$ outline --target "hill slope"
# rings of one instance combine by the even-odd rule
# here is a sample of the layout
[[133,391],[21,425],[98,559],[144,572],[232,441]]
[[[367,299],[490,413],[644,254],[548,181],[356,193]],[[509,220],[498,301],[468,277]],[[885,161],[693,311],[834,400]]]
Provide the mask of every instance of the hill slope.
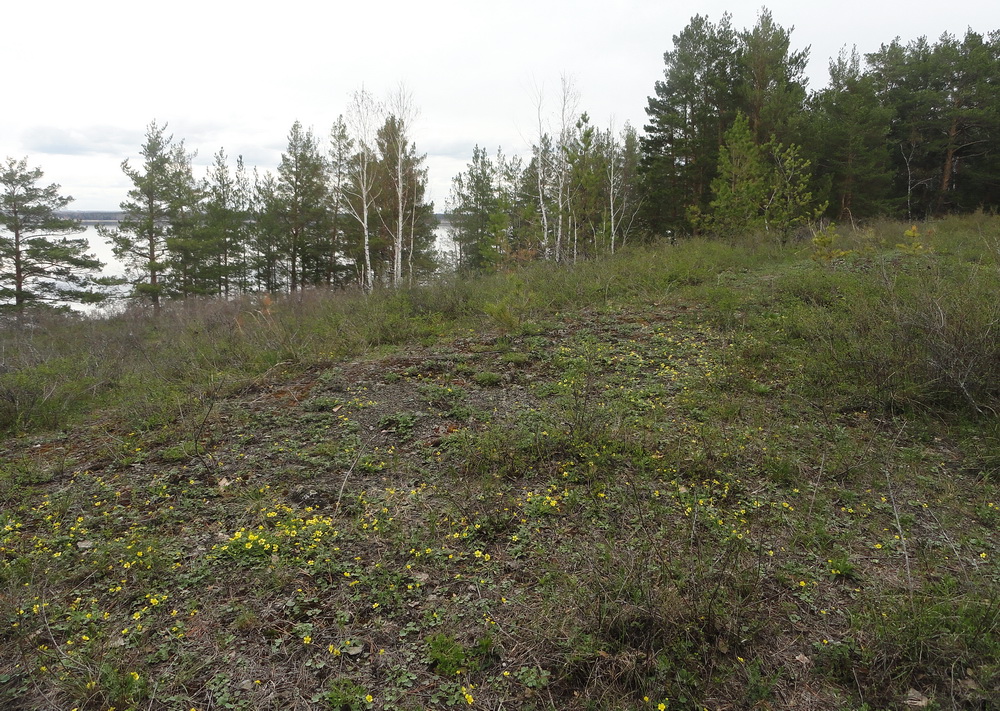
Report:
[[[528,272],[476,288],[493,294],[476,317],[449,319],[454,295],[412,293],[404,311],[427,322],[424,335],[343,360],[285,360],[227,387],[208,384],[173,418],[159,414],[130,422],[136,410],[86,416],[61,432],[7,440],[0,489],[0,699],[6,708],[386,709],[996,708],[1000,686],[999,520],[993,350],[974,339],[996,317],[987,309],[980,320],[962,298],[993,287],[997,270],[985,257],[975,259],[976,275],[945,229],[934,255],[890,248],[812,262],[804,254],[697,243],[636,253],[565,276]],[[947,329],[918,329],[921,293],[952,324],[950,308],[967,313],[963,332],[967,366],[960,387],[924,374]],[[914,356],[901,358],[892,323]]]

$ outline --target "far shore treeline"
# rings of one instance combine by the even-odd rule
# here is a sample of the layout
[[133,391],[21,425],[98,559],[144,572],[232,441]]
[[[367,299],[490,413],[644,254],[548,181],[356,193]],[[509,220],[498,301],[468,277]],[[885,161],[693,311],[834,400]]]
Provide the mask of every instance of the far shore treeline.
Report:
[[[204,180],[194,178],[191,152],[162,125],[151,121],[138,159],[121,163],[133,186],[117,213],[97,229],[125,266],[129,295],[158,309],[165,299],[261,292],[295,292],[308,287],[356,287],[365,291],[425,282],[444,269],[492,271],[535,260],[569,263],[613,252],[628,243],[698,234],[733,240],[756,235],[782,243],[802,237],[823,218],[848,227],[877,217],[916,221],[950,214],[998,210],[1000,195],[1000,31],[891,42],[864,57],[848,47],[830,62],[827,86],[810,91],[804,76],[809,50],[793,48],[792,33],[763,9],[753,28],[733,28],[730,17],[693,17],[664,54],[664,75],[652,88],[645,127],[594,126],[571,82],[564,80],[550,118],[539,109],[539,129],[526,158],[476,146],[466,170],[455,176],[445,213],[452,251],[445,259],[436,248],[434,206],[425,199],[428,176],[424,158],[411,137],[416,104],[404,87],[381,100],[364,90],[354,92],[343,115],[320,135],[296,122],[276,171],[249,168],[220,149]],[[41,187],[42,171],[24,159],[8,158],[0,164],[0,305],[9,308],[102,301],[116,280],[96,277],[102,266],[78,235],[81,223],[57,185]]]

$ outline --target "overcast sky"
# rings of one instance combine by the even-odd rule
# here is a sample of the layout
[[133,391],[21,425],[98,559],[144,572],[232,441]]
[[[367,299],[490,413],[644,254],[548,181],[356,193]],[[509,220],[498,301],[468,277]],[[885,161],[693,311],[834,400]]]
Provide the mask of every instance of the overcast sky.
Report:
[[[169,3],[108,0],[35,0],[4,3],[0,59],[4,72],[0,118],[0,157],[28,157],[30,165],[45,170],[44,184],[59,183],[78,210],[115,210],[130,186],[119,165],[127,157],[135,163],[149,121],[168,122],[170,132],[198,154],[196,166],[208,165],[219,148],[262,169],[275,169],[295,119],[314,130],[324,141],[335,118],[346,110],[351,93],[362,86],[380,97],[404,83],[421,112],[413,135],[419,151],[428,154],[431,200],[443,211],[453,175],[465,168],[476,144],[510,153],[526,154],[537,130],[536,104],[541,96],[544,111],[557,109],[561,76],[570,77],[580,94],[580,105],[598,126],[632,124],[641,130],[646,100],[663,71],[663,54],[695,13],[716,21],[728,10],[737,29],[752,27],[761,6],[709,0],[687,3],[664,0],[459,0],[319,2],[296,0],[263,3],[223,0],[175,0]],[[961,37],[969,27],[982,34],[1000,28],[1000,3],[857,0],[774,0],[766,4],[779,24],[791,28],[794,49],[810,47],[810,88],[821,88],[826,82],[828,60],[847,44],[869,53],[898,36],[904,41],[949,31]]]

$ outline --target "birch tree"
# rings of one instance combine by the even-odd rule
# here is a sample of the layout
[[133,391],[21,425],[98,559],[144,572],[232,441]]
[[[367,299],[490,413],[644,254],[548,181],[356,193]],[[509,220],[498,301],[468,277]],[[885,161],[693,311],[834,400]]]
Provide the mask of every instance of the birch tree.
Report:
[[639,141],[636,131],[631,125],[626,124],[619,137],[615,132],[613,123],[603,134],[603,143],[605,155],[607,213],[609,222],[609,251],[614,254],[617,248],[625,243],[633,228],[641,206],[641,202],[638,181],[638,169],[640,160]]
[[373,206],[380,193],[378,182],[379,163],[376,148],[376,133],[384,109],[369,92],[362,88],[353,94],[347,113],[347,121],[355,146],[355,151],[349,164],[348,173],[349,179],[344,189],[345,205],[348,213],[358,222],[361,233],[361,246],[363,265],[360,280],[363,290],[369,294],[374,288],[374,274],[371,251],[371,223]]
[[413,207],[414,187],[410,178],[414,177],[409,165],[413,160],[410,154],[416,152],[410,148],[410,136],[411,126],[418,113],[411,95],[401,84],[389,98],[387,105],[388,115],[384,129],[384,146],[383,155],[386,166],[389,170],[395,201],[395,213],[393,217],[393,253],[392,282],[395,287],[401,283],[403,275],[402,260],[404,237],[409,209]]
[[565,235],[569,214],[569,199],[571,184],[569,153],[578,116],[579,94],[570,78],[563,75],[555,127],[550,129],[550,119],[544,115],[544,95],[539,89],[536,100],[536,110],[538,125],[538,142],[533,148],[536,172],[537,197],[541,220],[545,254],[557,262],[562,261]]

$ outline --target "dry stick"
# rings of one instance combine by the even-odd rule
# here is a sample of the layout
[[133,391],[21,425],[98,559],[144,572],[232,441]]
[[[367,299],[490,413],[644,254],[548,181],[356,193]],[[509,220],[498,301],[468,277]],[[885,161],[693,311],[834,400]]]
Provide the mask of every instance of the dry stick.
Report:
[[[208,407],[204,415],[201,420],[194,429],[192,438],[196,457],[203,459],[203,453],[199,451],[200,449],[200,440],[206,424],[212,413],[216,405],[219,398],[219,394],[224,384],[224,380],[218,382],[214,387],[210,387],[206,394],[209,399]],[[210,462],[215,462],[210,453],[205,452],[204,455],[207,456]]]
[[[901,526],[898,509],[889,475],[888,467],[884,471],[890,498],[892,503],[894,516],[903,551],[904,561],[906,569],[908,594],[912,610],[913,600],[913,586],[911,574],[909,555],[907,549],[905,536]],[[905,425],[901,425],[893,440],[892,449],[894,449],[902,435]]]
[[816,482],[812,484],[813,492],[807,513],[807,520],[811,520],[812,516],[812,511],[815,503],[815,499],[818,492],[819,486],[823,476],[825,468],[825,462],[826,452],[823,452],[819,471],[819,476]]
[[859,679],[857,673],[856,667],[852,667],[852,672],[861,701],[863,705],[865,704],[864,697],[864,693]]
[[335,513],[339,513],[340,506],[343,493],[350,475],[357,465],[365,450],[366,446],[371,444],[377,434],[373,434],[366,443],[364,443],[359,448],[356,456],[345,474],[340,488],[335,506]]
[[[950,546],[957,561],[961,560],[961,556],[952,538],[944,528],[941,522],[931,508],[927,508],[926,512],[934,519],[938,532]],[[966,569],[963,565],[960,569],[966,582],[970,581]]]
[[907,587],[908,593],[912,609],[913,601],[913,584],[911,575],[909,555],[907,550],[905,534],[902,529],[897,505],[889,476],[888,470],[885,470],[885,476],[890,498],[892,505],[896,526],[902,546],[907,579]]

